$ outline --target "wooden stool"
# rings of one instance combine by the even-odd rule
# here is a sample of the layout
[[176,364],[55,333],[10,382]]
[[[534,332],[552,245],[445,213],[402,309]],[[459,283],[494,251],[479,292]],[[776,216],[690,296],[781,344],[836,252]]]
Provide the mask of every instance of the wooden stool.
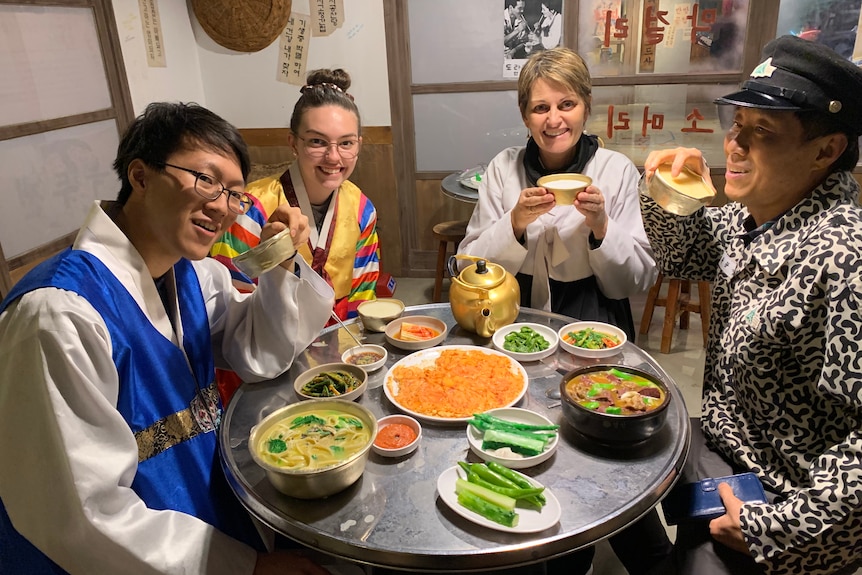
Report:
[[458,245],[466,235],[467,220],[461,221],[447,221],[439,223],[433,226],[432,230],[434,238],[438,241],[438,252],[436,268],[435,281],[433,293],[433,302],[440,302],[442,295],[442,283],[447,267],[446,262],[447,258],[448,244],[453,242],[454,246],[454,252],[457,252]]
[[668,278],[668,289],[666,297],[658,297],[664,278],[663,274],[659,274],[655,284],[650,290],[645,305],[640,328],[640,334],[647,334],[656,307],[665,307],[665,313],[663,325],[660,349],[662,353],[670,353],[674,325],[678,316],[681,329],[687,329],[689,325],[689,313],[698,313],[701,317],[703,340],[706,347],[710,314],[711,285],[706,281],[698,281],[698,301],[691,302],[691,281],[674,278]]

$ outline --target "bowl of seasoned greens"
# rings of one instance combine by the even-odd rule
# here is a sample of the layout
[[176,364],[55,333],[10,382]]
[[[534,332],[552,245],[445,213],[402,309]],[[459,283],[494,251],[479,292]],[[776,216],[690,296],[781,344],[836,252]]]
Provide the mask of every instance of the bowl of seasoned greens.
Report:
[[621,352],[623,347],[627,340],[627,336],[623,330],[613,325],[600,322],[588,321],[582,321],[569,324],[560,329],[558,333],[561,347],[571,354],[587,358],[604,358],[611,357]]
[[367,372],[360,366],[340,362],[319,365],[304,372],[298,376],[294,382],[295,393],[302,399],[333,399],[351,401],[361,396],[367,388]]
[[547,326],[534,323],[515,323],[499,328],[494,334],[492,340],[495,347],[500,351],[519,361],[537,361],[554,353],[558,346],[559,338],[557,332]]

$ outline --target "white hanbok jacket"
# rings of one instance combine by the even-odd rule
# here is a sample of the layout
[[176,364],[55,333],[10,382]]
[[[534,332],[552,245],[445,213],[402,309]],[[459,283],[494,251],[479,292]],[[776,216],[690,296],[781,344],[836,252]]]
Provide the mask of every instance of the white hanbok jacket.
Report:
[[[78,294],[45,287],[23,295],[0,316],[0,464],[0,496],[17,530],[64,569],[73,573],[125,573],[251,574],[257,558],[254,550],[195,518],[178,512],[150,510],[130,487],[138,465],[138,448],[133,433],[116,408],[119,383],[106,324],[92,306]],[[319,333],[329,317],[333,301],[332,289],[298,257],[300,277],[278,267],[261,277],[259,289],[252,294],[240,294],[232,286],[227,268],[210,258],[192,263],[201,285],[214,342],[226,362],[247,382],[279,376]],[[174,330],[143,259],[103,209],[111,204],[95,203],[73,245],[98,257],[126,288],[155,327],[182,349],[181,324]]]

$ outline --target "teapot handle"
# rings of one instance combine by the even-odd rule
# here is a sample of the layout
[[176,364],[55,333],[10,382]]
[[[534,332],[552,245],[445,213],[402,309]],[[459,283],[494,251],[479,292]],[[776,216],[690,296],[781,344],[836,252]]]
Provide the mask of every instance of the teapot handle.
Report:
[[460,275],[460,271],[456,268],[458,259],[464,259],[476,262],[485,258],[478,257],[464,254],[454,254],[449,258],[447,266],[450,278],[456,278]]

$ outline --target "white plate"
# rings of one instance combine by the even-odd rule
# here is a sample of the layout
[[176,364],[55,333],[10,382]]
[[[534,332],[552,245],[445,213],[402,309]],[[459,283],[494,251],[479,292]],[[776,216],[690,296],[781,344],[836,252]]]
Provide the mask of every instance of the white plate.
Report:
[[[559,337],[557,332],[547,326],[533,323],[515,323],[499,328],[494,334],[492,340],[495,348],[519,361],[536,361],[546,357],[554,353],[558,347]],[[518,331],[523,327],[528,327],[542,336],[548,341],[549,345],[547,349],[536,352],[528,353],[524,353],[509,351],[504,348],[505,341],[505,337],[512,332]]]
[[[464,507],[458,503],[455,487],[456,480],[460,477],[466,479],[466,475],[458,465],[444,471],[439,477],[437,483],[437,490],[440,497],[446,505],[459,515],[475,523],[495,530],[514,533],[534,533],[543,531],[557,524],[561,516],[561,508],[559,502],[547,487],[543,493],[547,502],[541,509],[515,506],[519,517],[519,521],[517,527],[508,527],[492,521]],[[524,476],[533,484],[539,487],[544,487],[537,480]]]
[[473,415],[457,418],[450,418],[435,416],[414,411],[405,407],[398,401],[397,385],[398,383],[393,374],[396,368],[403,366],[410,367],[424,365],[432,365],[444,350],[455,350],[476,351],[505,358],[510,364],[510,369],[521,377],[524,383],[521,390],[515,399],[507,404],[497,407],[510,407],[522,399],[528,388],[529,378],[524,368],[516,361],[497,350],[469,345],[451,345],[435,347],[415,352],[403,358],[390,367],[385,377],[384,384],[384,394],[398,409],[421,420],[440,423],[455,423],[468,421]]
[[[625,332],[617,326],[600,322],[588,321],[581,321],[569,324],[560,329],[558,333],[560,345],[564,350],[574,355],[589,358],[605,358],[614,356],[621,352],[627,340]],[[615,336],[619,339],[620,344],[612,348],[600,349],[589,349],[576,346],[569,343],[563,337],[570,332],[577,332],[577,331],[591,328],[598,332]]]
[[[535,456],[526,456],[518,458],[510,458],[482,449],[483,437],[483,432],[468,423],[466,431],[467,437],[472,450],[485,461],[494,461],[512,469],[523,469],[537,465],[549,459],[555,451],[559,442],[559,430],[553,439],[546,445],[546,449],[540,454]],[[484,413],[503,419],[515,422],[536,425],[555,425],[552,421],[537,413],[526,409],[511,407],[488,410]]]

